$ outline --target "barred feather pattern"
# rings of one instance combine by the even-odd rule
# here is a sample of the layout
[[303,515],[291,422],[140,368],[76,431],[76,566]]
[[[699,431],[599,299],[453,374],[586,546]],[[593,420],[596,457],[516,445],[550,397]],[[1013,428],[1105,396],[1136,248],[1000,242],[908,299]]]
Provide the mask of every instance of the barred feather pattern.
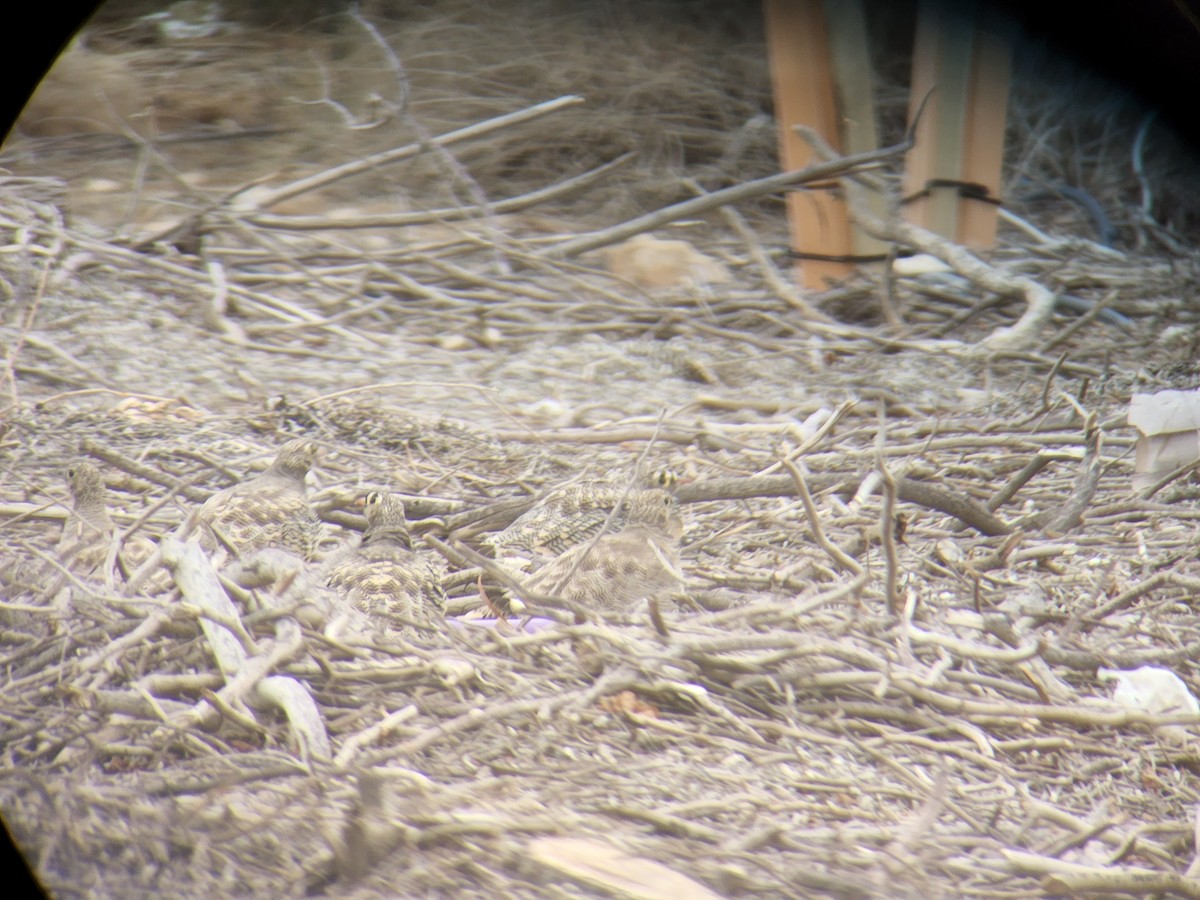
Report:
[[100,472],[96,466],[87,460],[74,460],[66,468],[66,482],[72,498],[72,506],[56,548],[60,559],[78,573],[90,574],[104,562],[116,529],[107,509],[107,490]]
[[532,593],[561,597],[589,608],[614,612],[626,612],[640,599],[661,596],[681,587],[679,563],[683,524],[675,497],[661,488],[634,492],[627,500],[626,525],[619,531],[573,547],[536,572],[525,583]]
[[[118,530],[108,511],[108,491],[99,468],[87,460],[79,459],[71,462],[66,469],[66,480],[72,499],[72,509],[65,523],[56,548],[60,560],[77,575],[84,577],[95,575],[105,563]],[[140,533],[126,541],[120,551],[118,563],[128,570],[134,569],[149,559],[155,548],[154,542]],[[170,584],[164,576],[151,581],[150,587],[155,590],[163,589]]]
[[[599,534],[610,514],[627,491],[625,484],[615,481],[582,481],[555,489],[501,532],[483,540],[493,548],[497,557],[526,553],[532,556],[557,556]],[[672,489],[678,478],[669,470],[658,470],[642,482],[644,488]],[[618,531],[629,522],[627,506],[618,510],[610,525],[610,531]]]
[[443,616],[446,600],[441,584],[442,569],[426,556],[413,549],[402,500],[397,495],[371,492],[366,499],[364,511],[368,524],[358,545],[335,553],[323,567],[324,582],[357,609],[366,614],[384,630],[411,635],[417,627],[435,625]]
[[316,457],[316,444],[304,439],[296,439],[283,444],[271,465],[261,474],[214,494],[201,507],[199,515],[208,532],[205,544],[211,550],[220,545],[228,546],[239,558],[266,547],[284,549],[311,561],[316,553],[321,534],[321,522],[308,500],[305,478]]

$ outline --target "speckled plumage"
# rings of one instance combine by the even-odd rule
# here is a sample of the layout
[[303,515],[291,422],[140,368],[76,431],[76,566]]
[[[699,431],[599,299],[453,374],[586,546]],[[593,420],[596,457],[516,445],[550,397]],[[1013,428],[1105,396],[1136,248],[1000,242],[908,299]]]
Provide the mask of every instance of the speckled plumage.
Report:
[[594,609],[625,612],[639,599],[659,596],[680,586],[679,557],[682,521],[675,498],[663,489],[648,489],[631,493],[627,500],[626,525],[619,531],[571,548],[539,570],[524,583],[531,592],[561,597]]
[[[60,559],[79,576],[93,575],[104,565],[118,530],[108,511],[108,491],[99,469],[90,461],[79,459],[71,462],[66,469],[66,481],[72,497],[72,509],[65,523],[56,548]],[[147,560],[155,549],[153,542],[139,533],[126,541],[121,550],[121,561],[127,569],[134,568]],[[159,588],[164,587],[164,578],[151,583]]]
[[[559,555],[599,534],[610,513],[623,496],[631,497],[634,492],[627,493],[626,484],[616,480],[581,481],[554,489],[502,531],[484,540],[493,547],[497,557],[527,554],[534,557]],[[668,470],[658,470],[643,481],[643,489],[657,488],[669,490],[675,486],[676,475]],[[618,531],[628,522],[627,505],[618,510],[609,526],[610,532]]]
[[107,490],[100,472],[94,464],[85,460],[73,460],[66,469],[66,481],[72,497],[72,506],[57,545],[58,554],[63,561],[77,571],[91,573],[104,562],[116,529],[107,509]]
[[441,585],[439,568],[427,557],[412,549],[403,503],[397,495],[372,492],[367,497],[364,512],[368,524],[358,545],[338,552],[327,561],[323,569],[325,583],[344,597],[350,604],[387,630],[405,633],[411,632],[413,623],[433,624],[443,616],[446,599]]
[[315,556],[321,533],[321,522],[308,501],[305,478],[316,457],[316,445],[309,440],[297,439],[283,445],[271,465],[262,474],[216,493],[205,502],[200,510],[200,519],[210,531],[218,533],[221,539],[206,542],[214,547],[224,543],[239,557],[265,547],[284,549],[310,560]]

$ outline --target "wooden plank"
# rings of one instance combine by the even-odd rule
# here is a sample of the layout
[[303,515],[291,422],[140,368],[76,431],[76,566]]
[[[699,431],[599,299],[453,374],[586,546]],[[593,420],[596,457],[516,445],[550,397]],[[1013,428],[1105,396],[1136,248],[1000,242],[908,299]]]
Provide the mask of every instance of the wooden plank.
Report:
[[[976,33],[970,78],[970,102],[965,129],[962,180],[984,186],[989,197],[1000,198],[1008,99],[1011,74],[1013,29],[1011,23],[993,10],[984,10]],[[972,249],[988,249],[995,245],[998,222],[997,205],[985,201],[964,199],[960,204],[956,241]]]
[[922,0],[918,10],[909,114],[911,120],[925,95],[934,90],[915,134],[915,145],[906,158],[904,197],[918,197],[905,204],[905,215],[911,221],[946,237],[955,238],[958,229],[959,189],[954,185],[938,186],[936,182],[961,180],[963,169],[963,142],[969,99],[975,8],[975,3],[963,2],[952,8],[938,0]]
[[990,198],[999,198],[1011,67],[1012,23],[1001,13],[972,3],[948,3],[943,0],[923,0],[919,8],[910,105],[910,119],[931,87],[935,88],[915,135],[916,144],[906,159],[904,195],[911,198],[905,206],[906,218],[975,250],[986,249],[995,245],[998,218],[995,203],[964,195],[959,185],[970,185]]
[[[830,55],[833,69],[833,80],[840,117],[840,131],[843,153],[852,154],[872,151],[879,148],[871,62],[869,53],[863,0],[824,0],[824,10],[828,27]],[[888,244],[868,235],[854,226],[851,233],[853,253],[858,257],[881,256],[888,252]],[[886,198],[877,192],[870,192],[866,200],[872,212],[883,219],[887,211]]]
[[[822,0],[765,0],[764,10],[782,169],[789,171],[804,167],[813,161],[811,148],[792,130],[796,123],[816,129],[835,149],[841,149],[831,63]],[[793,251],[845,257],[853,252],[846,204],[827,190],[789,192],[787,204]],[[829,280],[847,277],[853,267],[849,263],[814,260],[798,260],[797,273],[800,284],[811,290],[824,290]]]

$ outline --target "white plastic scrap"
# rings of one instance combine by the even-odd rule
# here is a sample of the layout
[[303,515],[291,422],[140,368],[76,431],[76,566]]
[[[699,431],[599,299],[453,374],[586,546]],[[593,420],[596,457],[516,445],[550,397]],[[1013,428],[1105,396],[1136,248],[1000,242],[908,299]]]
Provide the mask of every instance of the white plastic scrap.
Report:
[[1103,680],[1114,680],[1118,683],[1111,698],[1120,706],[1143,711],[1150,714],[1200,713],[1200,704],[1184,682],[1173,672],[1162,667],[1144,666],[1136,670],[1126,671],[1100,668],[1096,675]]

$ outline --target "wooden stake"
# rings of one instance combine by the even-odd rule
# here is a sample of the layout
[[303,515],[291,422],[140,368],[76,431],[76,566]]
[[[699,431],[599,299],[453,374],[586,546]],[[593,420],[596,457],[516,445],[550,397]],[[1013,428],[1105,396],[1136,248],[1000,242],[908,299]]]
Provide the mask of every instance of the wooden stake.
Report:
[[[986,9],[975,34],[974,51],[970,75],[969,103],[964,142],[962,180],[985,187],[989,198],[1001,198],[1001,183],[1012,53],[1012,26],[993,10]],[[996,204],[977,200],[963,200],[960,205],[957,239],[970,249],[985,249],[995,246],[998,222]]]
[[919,8],[912,74],[910,118],[931,88],[935,90],[915,133],[915,146],[907,158],[904,189],[906,217],[912,222],[973,249],[987,249],[995,244],[997,221],[995,200],[999,197],[1011,62],[1010,27],[1006,20],[988,10],[980,11],[974,3],[947,4],[938,0],[925,0]]
[[[797,123],[814,128],[835,148],[841,149],[831,61],[824,10],[821,0],[765,0],[765,17],[782,167],[786,171],[803,168],[813,162],[811,147],[792,129]],[[846,205],[827,190],[792,191],[786,198],[794,252],[845,258],[853,252]],[[853,268],[846,262],[802,259],[797,262],[797,278],[802,287],[812,290],[824,290],[829,280],[844,278]]]
[[[843,151],[850,155],[878,150],[879,146],[871,67],[866,28],[866,16],[862,0],[825,0],[824,7],[828,25],[829,45],[837,104],[840,114],[840,131]],[[851,233],[852,251],[856,257],[885,257],[890,246],[855,226]],[[868,191],[867,205],[878,218],[886,218],[887,211],[885,198],[880,192]]]

